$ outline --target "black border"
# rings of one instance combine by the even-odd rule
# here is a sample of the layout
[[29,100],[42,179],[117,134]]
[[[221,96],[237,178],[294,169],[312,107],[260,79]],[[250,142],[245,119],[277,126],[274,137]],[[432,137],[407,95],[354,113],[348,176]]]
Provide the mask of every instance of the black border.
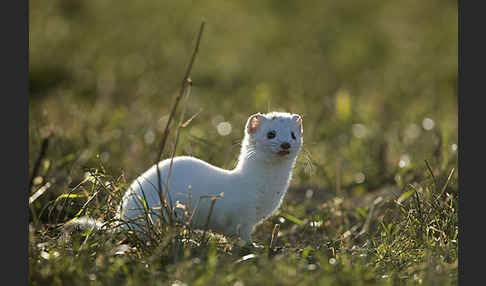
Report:
[[458,112],[459,178],[459,206],[458,210],[459,222],[459,285],[484,285],[484,237],[482,233],[485,216],[483,212],[486,200],[479,196],[484,194],[485,184],[484,180],[485,174],[484,160],[486,156],[484,150],[486,143],[484,139],[484,118],[480,115],[484,114],[485,105],[481,103],[481,97],[484,97],[485,91],[484,71],[486,64],[484,53],[486,49],[484,42],[485,35],[484,10],[480,8],[481,1],[458,0],[459,31],[458,40]]
[[2,173],[1,201],[0,216],[2,220],[2,246],[4,250],[2,273],[2,281],[7,284],[18,285],[29,285],[28,256],[28,194],[28,179],[29,169],[28,164],[29,148],[28,125],[29,115],[28,111],[29,89],[29,1],[2,1],[0,7],[0,30],[2,37],[1,46],[1,90],[2,110],[0,119],[3,127],[1,139],[3,155],[1,159]]

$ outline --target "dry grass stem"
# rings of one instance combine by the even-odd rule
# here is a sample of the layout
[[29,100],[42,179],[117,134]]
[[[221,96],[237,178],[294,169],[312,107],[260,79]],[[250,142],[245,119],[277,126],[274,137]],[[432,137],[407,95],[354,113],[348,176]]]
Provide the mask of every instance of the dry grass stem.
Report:
[[270,249],[273,249],[274,245],[275,244],[277,239],[280,226],[280,224],[275,224],[273,229],[270,243]]
[[[171,212],[172,206],[172,201],[169,206],[165,197],[162,192],[162,181],[158,164],[161,158],[163,151],[165,147],[168,136],[170,126],[173,118],[177,109],[178,104],[186,92],[186,88],[192,84],[192,82],[189,78],[195,60],[199,49],[200,42],[204,28],[205,23],[204,20],[201,24],[197,39],[195,48],[183,79],[179,93],[175,100],[174,104],[171,111],[165,128],[162,137],[159,150],[156,158],[155,163],[157,171],[158,182],[159,196],[162,204],[167,214],[169,224],[172,225],[173,223]],[[168,195],[167,185],[165,191]]]

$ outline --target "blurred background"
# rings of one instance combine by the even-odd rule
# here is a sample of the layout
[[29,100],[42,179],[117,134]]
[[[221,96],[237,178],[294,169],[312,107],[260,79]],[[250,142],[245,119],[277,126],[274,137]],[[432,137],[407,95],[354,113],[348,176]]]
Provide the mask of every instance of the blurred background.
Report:
[[[128,183],[154,163],[162,133],[195,44],[201,21],[207,22],[192,73],[193,89],[186,106],[186,118],[201,112],[181,133],[177,154],[193,155],[223,168],[232,168],[236,163],[245,122],[250,114],[277,110],[298,113],[303,116],[304,146],[295,170],[292,186],[311,186],[332,192],[343,190],[358,196],[386,185],[411,183],[425,171],[425,159],[437,173],[457,164],[457,107],[458,31],[457,0],[364,1],[317,1],[312,3],[297,1],[171,1],[143,0],[122,2],[110,0],[31,0],[29,10],[29,71],[30,75],[29,132],[29,165],[32,170],[45,136],[52,135],[34,182],[35,189],[48,181],[54,183],[43,199],[51,199],[70,190],[81,181],[89,168],[102,168],[114,177],[123,175]],[[168,158],[176,137],[172,131],[163,158]]]

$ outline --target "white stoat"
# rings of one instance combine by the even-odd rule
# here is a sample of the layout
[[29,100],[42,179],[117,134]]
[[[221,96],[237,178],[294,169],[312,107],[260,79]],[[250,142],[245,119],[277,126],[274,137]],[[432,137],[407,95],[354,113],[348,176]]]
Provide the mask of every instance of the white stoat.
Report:
[[[287,190],[296,158],[301,149],[303,141],[302,118],[296,114],[277,112],[272,112],[265,114],[255,114],[249,117],[246,124],[241,150],[237,165],[233,170],[225,170],[193,157],[184,156],[174,157],[168,185],[168,192],[173,205],[177,202],[188,207],[188,197],[191,197],[190,207],[195,208],[200,197],[224,193],[223,198],[218,198],[214,205],[208,226],[210,230],[230,236],[237,235],[248,243],[252,244],[252,233],[255,226],[273,214],[280,206]],[[130,226],[135,229],[140,228],[140,223],[146,221],[146,212],[141,203],[141,198],[145,199],[148,208],[160,214],[160,196],[159,198],[157,168],[155,164],[132,183],[123,198],[119,214],[120,219],[127,221],[137,220],[138,224],[134,224]],[[204,229],[206,225],[211,203],[209,199],[201,199],[191,221],[191,226],[196,229]],[[165,184],[170,165],[171,159],[167,159],[158,163],[162,185],[165,192]],[[152,222],[161,216],[152,215]]]
[[[204,229],[209,215],[210,221],[207,225],[210,230],[230,236],[236,235],[253,246],[252,235],[254,227],[270,216],[280,207],[288,187],[297,156],[303,143],[302,119],[299,115],[280,112],[272,112],[265,114],[253,114],[247,121],[237,166],[232,170],[225,170],[193,157],[183,156],[173,158],[168,184],[168,197],[174,206],[177,202],[185,206],[190,214],[194,213],[190,222],[194,229]],[[148,214],[154,223],[160,218],[161,202],[159,195],[157,168],[155,164],[132,183],[122,199],[117,218],[126,223],[120,227],[143,231]],[[83,228],[100,229],[103,223],[90,218],[81,218],[66,225],[77,225]],[[167,159],[158,163],[162,189],[165,193],[165,185],[172,159]],[[211,202],[207,197],[218,195],[224,193],[214,204],[211,216],[209,214]]]

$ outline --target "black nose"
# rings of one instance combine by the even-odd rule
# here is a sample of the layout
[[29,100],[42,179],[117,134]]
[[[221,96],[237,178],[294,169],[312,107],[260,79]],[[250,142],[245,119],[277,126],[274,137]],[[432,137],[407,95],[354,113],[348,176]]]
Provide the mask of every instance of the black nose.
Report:
[[284,149],[288,149],[292,146],[287,142],[285,142],[281,144],[281,148]]

